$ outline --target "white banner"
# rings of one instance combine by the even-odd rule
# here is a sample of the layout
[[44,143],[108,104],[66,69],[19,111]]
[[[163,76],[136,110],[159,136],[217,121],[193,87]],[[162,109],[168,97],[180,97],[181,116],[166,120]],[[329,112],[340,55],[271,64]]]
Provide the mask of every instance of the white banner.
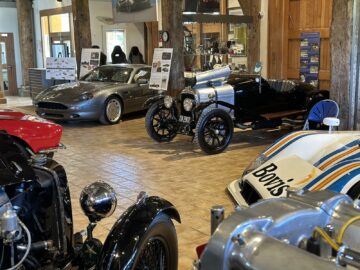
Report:
[[152,67],[150,80],[149,87],[150,89],[161,90],[167,90],[169,81],[171,65],[171,63],[173,52],[173,48],[156,48],[154,51]]
[[80,78],[85,75],[92,70],[100,65],[101,49],[85,48],[83,48],[82,51],[81,57],[80,74]]
[[46,79],[51,80],[51,79],[56,80],[76,80],[76,59],[72,57],[73,58],[59,58],[49,57],[47,58],[46,59]]

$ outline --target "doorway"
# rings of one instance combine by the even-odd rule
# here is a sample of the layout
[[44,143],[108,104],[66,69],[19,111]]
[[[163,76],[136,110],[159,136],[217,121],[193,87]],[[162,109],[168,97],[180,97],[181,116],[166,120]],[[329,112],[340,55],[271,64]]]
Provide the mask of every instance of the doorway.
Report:
[[1,71],[3,76],[3,86],[5,91],[5,95],[13,96],[18,94],[17,87],[16,72],[16,68],[14,50],[15,52],[14,44],[14,40],[13,33],[0,33],[1,54],[2,56],[2,67]]

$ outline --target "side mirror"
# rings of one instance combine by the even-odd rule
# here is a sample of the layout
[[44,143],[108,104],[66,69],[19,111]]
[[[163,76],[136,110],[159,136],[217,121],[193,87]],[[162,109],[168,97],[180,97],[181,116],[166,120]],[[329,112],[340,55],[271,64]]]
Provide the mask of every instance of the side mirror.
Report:
[[137,81],[138,85],[144,85],[148,84],[148,80],[146,79],[142,79],[144,78],[140,79]]
[[331,133],[332,132],[334,127],[338,127],[340,124],[340,120],[338,118],[334,117],[327,117],[323,119],[323,124],[329,127],[329,133]]

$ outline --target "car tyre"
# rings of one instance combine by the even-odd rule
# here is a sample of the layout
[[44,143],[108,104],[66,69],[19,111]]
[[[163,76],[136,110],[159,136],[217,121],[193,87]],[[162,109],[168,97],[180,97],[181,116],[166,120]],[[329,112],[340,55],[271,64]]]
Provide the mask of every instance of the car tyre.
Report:
[[353,200],[360,199],[360,182],[357,183],[352,187],[351,188],[347,193],[347,195],[351,197]]
[[148,228],[147,232],[142,237],[137,254],[135,257],[132,270],[155,269],[178,270],[178,250],[177,237],[175,227],[171,219],[165,214],[161,213],[154,219]]
[[104,106],[102,114],[99,120],[102,124],[107,125],[113,125],[119,123],[120,120],[122,115],[123,106],[121,101],[118,97],[114,96],[109,96],[104,103]]
[[211,155],[220,153],[224,151],[228,146],[232,138],[234,128],[232,119],[228,113],[222,109],[218,108],[207,108],[201,114],[197,123],[196,128],[194,141],[204,152]]
[[162,100],[155,103],[151,106],[147,112],[145,120],[145,125],[147,132],[152,139],[158,142],[170,142],[175,138],[177,134],[176,125],[174,117],[174,108],[170,109],[166,108]]

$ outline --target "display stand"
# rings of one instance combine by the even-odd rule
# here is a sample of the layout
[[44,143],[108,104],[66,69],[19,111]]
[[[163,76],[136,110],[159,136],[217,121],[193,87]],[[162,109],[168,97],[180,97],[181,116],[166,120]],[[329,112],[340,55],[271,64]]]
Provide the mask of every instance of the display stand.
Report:
[[[5,99],[4,86],[2,70],[2,57],[1,52],[0,55],[0,104],[6,104],[7,102],[6,97]],[[0,53],[2,50],[2,46],[1,48],[2,45],[0,44]]]

